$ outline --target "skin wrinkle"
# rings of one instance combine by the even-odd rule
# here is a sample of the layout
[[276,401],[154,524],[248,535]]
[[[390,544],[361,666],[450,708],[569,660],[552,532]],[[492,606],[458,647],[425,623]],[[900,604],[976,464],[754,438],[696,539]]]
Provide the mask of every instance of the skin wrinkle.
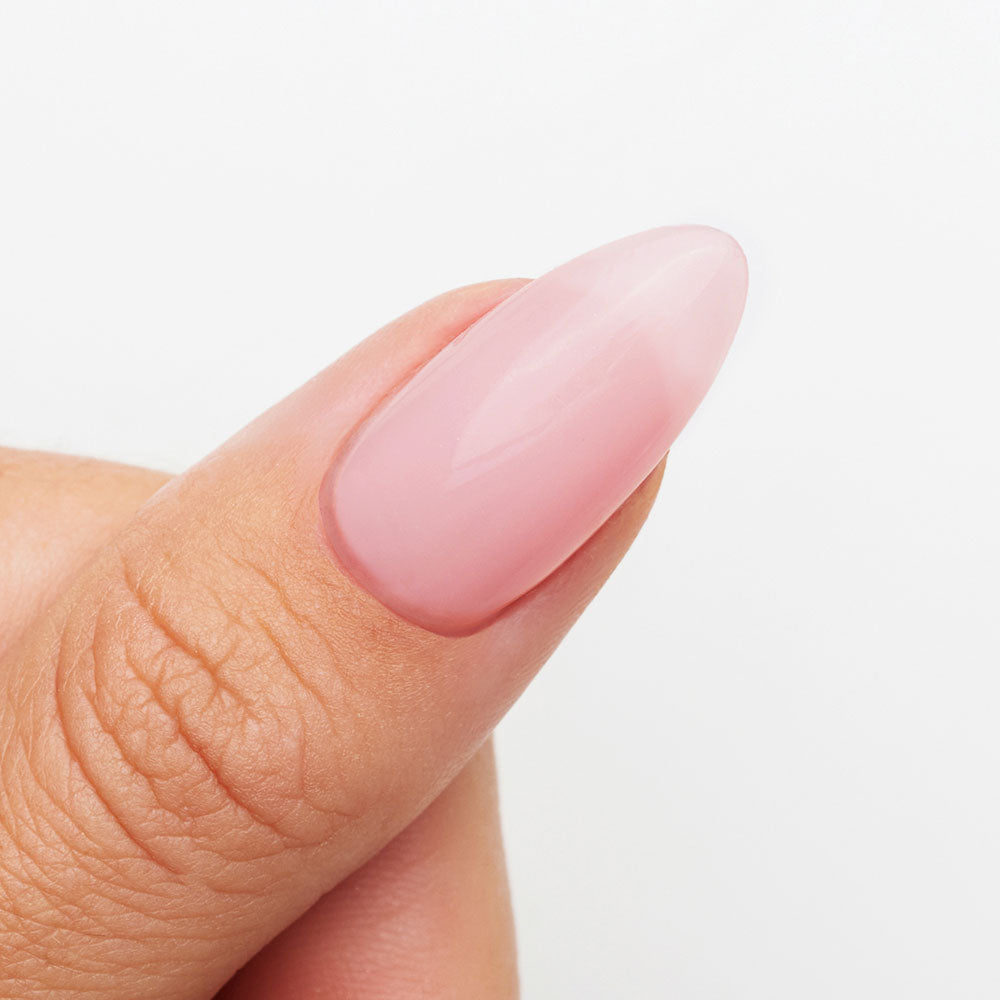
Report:
[[[224,781],[212,761],[206,756],[206,752],[197,745],[191,734],[184,730],[181,734],[187,746],[199,753],[207,770],[229,798],[236,800],[237,804],[250,814],[256,822],[267,827],[283,837],[285,842],[282,846],[296,846],[289,843],[287,832],[273,826],[268,819],[252,809],[247,808],[247,803],[239,800],[236,791]],[[171,640],[177,638],[176,630],[170,629],[161,618],[157,615],[152,602],[146,600],[148,595],[135,591],[133,595],[137,603],[144,612],[149,612],[153,623],[158,632],[166,633]],[[175,724],[182,715],[173,707],[166,704],[161,697],[156,694],[156,684],[150,682],[149,677],[143,677],[141,672],[136,669],[138,664],[133,661],[131,665],[132,673],[140,680],[147,684],[155,699],[167,717]],[[354,815],[341,812],[326,810],[328,815],[335,819],[340,826],[355,819]],[[304,760],[305,750],[305,741],[301,737],[292,742],[298,749],[300,761]],[[278,848],[267,852],[255,851],[255,857],[276,856],[282,849]],[[112,731],[112,735],[118,745],[118,753],[126,756],[117,738],[117,734]],[[143,659],[147,670],[156,657]],[[324,832],[321,841],[329,840],[332,834]],[[117,626],[120,630],[123,625],[120,613],[117,620]],[[209,667],[210,672],[214,678],[218,673],[217,669]],[[314,838],[304,844],[310,846],[319,841]],[[143,767],[135,768],[146,777]],[[186,651],[196,647],[186,647],[184,655],[189,655]],[[301,838],[297,838],[298,845],[303,845]],[[225,691],[232,690],[230,685],[226,685]],[[106,729],[114,729],[114,726],[105,726]],[[314,803],[312,808],[316,808],[318,804]],[[245,860],[245,854],[240,860]],[[147,609],[146,604],[151,605]]]
[[[119,550],[118,554],[121,561],[121,578],[136,606],[148,616],[153,627],[164,636],[193,662],[203,664],[208,674],[220,689],[233,698],[242,710],[253,716],[256,708],[237,691],[229,686],[220,675],[219,664],[225,662],[235,646],[235,641],[228,654],[224,651],[220,657],[208,657],[204,651],[191,644],[169,621],[167,617],[158,606],[151,593],[141,585],[138,577],[134,577],[130,570],[127,557]],[[174,557],[168,553],[165,558],[168,565],[172,563]]]
[[[242,703],[246,703],[243,693],[223,679],[229,661],[221,654],[216,653],[209,657],[199,644],[192,645],[179,634],[159,608],[150,591],[138,585],[138,579],[129,579],[128,583],[140,604],[155,615],[157,625],[191,655],[206,663],[213,676]],[[265,638],[269,638],[272,651],[283,661],[296,686],[313,694],[315,704],[327,718],[331,734],[337,731],[337,723],[348,718],[360,718],[357,709],[346,708],[335,717],[328,696],[324,697],[304,678],[293,657],[284,653],[283,644],[271,628]],[[295,610],[276,582],[272,581],[268,595],[271,599],[267,603],[269,613],[275,608],[284,610],[301,626],[296,634],[306,634],[313,640],[320,638],[320,631],[301,613]],[[314,809],[322,812],[342,827],[356,821],[365,809],[347,809],[342,802],[330,807],[310,799],[308,804]],[[243,626],[240,634],[253,634],[258,646],[263,634],[246,629],[247,621],[240,618],[240,612],[229,607],[216,592],[210,591],[208,596],[230,626]],[[269,580],[268,574],[253,563],[234,555],[223,547],[214,533],[211,541],[228,566],[236,566],[251,573],[263,581]],[[327,671],[326,680],[342,680],[349,689],[355,690],[348,671]],[[280,692],[270,676],[268,682],[269,697],[273,702]],[[180,574],[185,573],[172,554],[166,562]],[[264,663],[272,659],[255,650],[254,658]],[[301,763],[306,761],[306,747],[300,747],[298,754]],[[320,645],[327,651],[335,648],[325,637]],[[255,607],[255,602],[242,599],[240,605],[250,608]],[[230,650],[230,655],[235,654],[236,640]],[[329,660],[336,663],[338,658],[330,655]],[[280,603],[273,600],[275,595],[281,597]],[[342,738],[341,743],[351,742]],[[308,658],[316,658],[311,652]]]
[[[137,605],[148,618],[154,629],[165,636],[172,647],[180,650],[190,664],[199,672],[204,671],[218,685],[209,697],[228,695],[235,700],[240,711],[247,710],[251,717],[261,725],[264,721],[258,713],[249,708],[249,704],[243,695],[222,679],[224,663],[229,662],[238,649],[239,641],[236,637],[219,660],[208,660],[203,652],[183,639],[158,608],[150,595],[137,587],[126,573],[125,580]],[[133,661],[131,665],[137,678],[148,687],[156,702],[175,724],[186,743],[199,757],[225,793],[237,806],[259,823],[286,839],[288,835],[248,805],[224,779],[216,765],[208,757],[208,749],[200,745],[184,725],[182,712],[166,704],[157,690],[157,684],[146,677],[137,669],[138,663]]]
[[[75,765],[87,781],[87,786],[101,801],[105,811],[120,827],[132,843],[159,866],[174,875],[178,872],[163,858],[156,855],[143,840],[130,830],[124,820],[110,804],[101,797],[97,781],[90,775],[79,754],[75,750],[72,737],[66,739],[66,749]],[[287,845],[283,845],[268,854],[273,856],[282,852]],[[133,768],[138,775],[145,777],[142,768]],[[64,715],[60,712],[58,718],[62,720],[64,729],[66,728]],[[112,731],[110,735],[114,739],[116,734]],[[97,710],[91,700],[91,708]],[[119,744],[119,752],[124,754]],[[99,713],[96,717],[100,722]]]
[[[181,712],[172,711],[166,704],[157,690],[156,684],[147,679],[138,668],[138,664],[126,647],[123,654],[132,676],[148,690],[154,704],[186,748],[196,757],[203,767],[206,775],[223,794],[226,800],[250,818],[256,826],[263,827],[276,835],[282,842],[282,848],[291,846],[287,836],[280,830],[246,804],[227,783],[209,758],[206,750],[199,746],[184,724]],[[116,743],[123,758],[133,766],[137,772],[146,778],[155,797],[159,798],[155,781],[149,779],[144,768],[136,765],[122,746],[116,733],[109,733]],[[169,652],[175,647],[169,646],[150,658],[148,662],[151,666],[165,653]],[[156,616],[150,615],[153,624],[158,627]],[[186,650],[181,650],[182,654],[187,656]],[[173,638],[168,636],[169,641],[173,643]],[[195,815],[194,819],[203,818]]]
[[[94,713],[102,729],[111,739],[115,741],[123,760],[129,764],[137,773],[143,774],[143,770],[137,763],[132,754],[126,750],[116,737],[115,725],[102,721],[102,714],[89,694],[84,694]],[[156,781],[148,779],[149,790],[165,814],[173,812],[164,801]],[[179,741],[198,756],[199,762],[208,767],[203,758],[185,737],[179,728],[177,734]],[[173,721],[150,688],[153,703],[168,721]],[[226,794],[225,803],[239,807],[249,814],[248,810],[231,795]],[[217,810],[196,814],[194,818],[203,819],[223,811],[225,804]],[[164,861],[163,866],[173,874],[182,875],[181,870],[170,866]],[[170,835],[160,834],[158,839],[166,839]],[[180,839],[183,835],[178,834],[175,839]],[[255,823],[260,821],[252,817]]]
[[[156,910],[146,910],[138,904],[134,885],[129,886],[129,906],[133,909],[147,917],[158,920],[173,917],[168,910],[164,911],[161,906],[172,898],[167,894],[156,893],[148,880],[143,880],[142,891],[144,895],[153,895],[156,900]],[[38,876],[51,869],[51,864],[44,864],[39,858],[33,858],[38,871],[36,875],[27,875],[23,883],[33,888],[38,886]],[[82,860],[79,850],[63,838],[63,842],[71,854],[70,866]],[[75,906],[71,914],[74,920],[74,929],[87,934],[79,925],[79,919],[88,913]],[[46,886],[45,892],[48,897],[53,897],[62,902],[67,902],[51,883]],[[101,865],[103,874],[100,882],[94,885],[107,885],[107,862]],[[21,847],[21,857],[32,856],[26,852],[22,837],[17,837]],[[53,801],[43,783],[36,779],[37,788],[44,791],[50,801]],[[43,810],[28,810],[30,815],[44,816]],[[108,928],[101,934],[94,934],[93,937],[107,938]],[[83,831],[83,824],[77,824],[76,829]],[[106,894],[104,898],[113,900],[113,896]],[[62,814],[69,816],[67,812],[60,807]],[[162,936],[166,938],[176,936],[170,934]],[[44,877],[41,882],[49,882]]]
[[[73,831],[85,838],[90,849],[85,851],[75,844],[71,843],[67,836],[56,830],[55,824],[49,821],[50,826],[60,837],[62,843],[78,857],[87,857],[91,858],[110,872],[110,867],[101,854],[106,851],[106,846],[95,840],[82,824],[78,823],[75,818],[50,790],[34,764],[34,756],[26,742],[24,742],[22,759],[33,781],[32,787],[39,793],[44,796],[50,807],[67,820]],[[38,810],[38,816],[48,818],[43,810]]]
[[[127,650],[125,656],[135,677],[150,693],[150,701],[168,722],[174,726],[174,733],[178,742],[191,750],[195,749],[185,737],[173,715],[161,701],[157,699],[154,686],[147,683],[138,672]],[[150,779],[148,782],[150,790],[165,814],[170,814],[173,810],[164,799],[157,782],[152,780],[134,756],[122,747],[121,752],[136,772]],[[228,795],[219,806],[193,815],[200,820],[213,818],[223,813],[231,805],[238,805],[253,825],[261,822],[245,807]],[[272,852],[258,852],[256,858],[276,855],[292,845],[285,841]],[[203,757],[199,757],[199,763],[203,765],[208,777],[213,777]],[[154,662],[164,652],[169,651],[165,649],[151,657],[150,662]],[[186,834],[173,834],[173,839],[181,840],[186,838]],[[171,835],[161,832],[158,839],[169,839]],[[105,720],[105,731],[115,728]],[[90,695],[87,695],[96,714],[97,710]],[[170,776],[158,775],[162,779]]]
[[[140,670],[137,662],[126,647],[123,651],[123,656],[132,676],[149,692],[153,704],[172,727],[175,734],[187,749],[191,751],[203,766],[206,773],[222,791],[227,801],[251,818],[256,823],[270,830],[284,840],[284,834],[263,817],[254,812],[223,779],[213,766],[205,751],[187,730],[180,712],[172,712],[162,699],[156,684],[147,679]],[[134,761],[113,733],[109,733],[116,742],[123,758],[139,772],[145,775],[145,771]],[[175,648],[169,645],[148,659],[151,666]],[[156,798],[161,801],[156,781],[149,779],[151,790]],[[101,713],[90,697],[86,695],[99,718]],[[102,718],[102,726],[108,733],[108,728]],[[194,819],[202,818],[206,814],[194,815]],[[217,696],[215,691],[210,697]],[[169,807],[163,807],[169,812]]]
[[[66,713],[65,700],[72,688],[67,679],[70,668],[66,660],[66,647],[63,647],[57,660],[56,677],[56,718],[62,738],[62,743],[69,757],[71,764],[82,776],[88,789],[102,806],[105,813],[143,857],[175,877],[180,873],[142,841],[106,799],[101,790],[100,783],[90,771],[82,756],[77,740],[76,727],[69,724]],[[104,733],[117,745],[116,737],[105,728],[96,707],[86,691],[81,690],[79,694],[84,702],[90,707],[93,720]],[[93,678],[96,689],[97,660],[92,643],[85,649],[93,666],[88,672]]]

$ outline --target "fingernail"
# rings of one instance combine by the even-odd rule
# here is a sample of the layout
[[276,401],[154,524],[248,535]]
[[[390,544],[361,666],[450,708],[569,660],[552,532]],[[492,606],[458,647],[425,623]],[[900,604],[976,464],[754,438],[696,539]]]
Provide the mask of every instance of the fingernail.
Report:
[[350,574],[385,606],[411,622],[447,636],[474,632],[545,578],[582,545],[627,498],[662,459],[710,386],[730,345],[742,313],[747,284],[746,261],[734,239],[712,228],[688,226],[654,229],[595,249],[531,282],[484,316],[430,361],[360,428],[331,466],[321,489],[321,516],[330,543]]

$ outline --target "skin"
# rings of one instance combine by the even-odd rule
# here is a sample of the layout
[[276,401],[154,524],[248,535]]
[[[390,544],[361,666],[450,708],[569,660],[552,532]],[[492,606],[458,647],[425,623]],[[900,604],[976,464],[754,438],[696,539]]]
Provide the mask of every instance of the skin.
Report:
[[[218,995],[231,1000],[294,997],[439,997],[458,996],[513,997],[517,992],[514,935],[501,840],[492,744],[488,742],[428,809],[368,863],[316,903],[311,910],[264,948]],[[170,476],[138,468],[66,456],[0,449],[0,651],[16,637],[72,577]]]
[[0,450],[0,995],[5,997],[334,998],[516,997],[514,939],[499,828],[490,731],[611,571],[644,520],[663,470],[658,470],[565,565],[483,631],[460,639],[439,637],[395,618],[347,578],[315,533],[316,487],[331,454],[374,405],[467,325],[520,284],[498,282],[459,290],[424,305],[372,337],[182,477],[80,459]]

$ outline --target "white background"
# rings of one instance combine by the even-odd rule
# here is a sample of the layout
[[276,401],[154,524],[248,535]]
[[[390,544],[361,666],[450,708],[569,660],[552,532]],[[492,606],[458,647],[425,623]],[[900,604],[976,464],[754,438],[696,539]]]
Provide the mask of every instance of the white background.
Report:
[[719,383],[674,450],[656,512],[623,566],[501,730],[502,787],[527,999],[983,998],[1000,996],[1000,711],[998,383],[1000,5],[990,2],[565,2],[139,2],[6,0],[0,8],[0,438],[9,444],[79,451],[178,471],[384,321],[446,287],[495,276],[536,274],[593,245],[652,225],[694,221],[725,227],[745,245],[752,290],[742,330]]

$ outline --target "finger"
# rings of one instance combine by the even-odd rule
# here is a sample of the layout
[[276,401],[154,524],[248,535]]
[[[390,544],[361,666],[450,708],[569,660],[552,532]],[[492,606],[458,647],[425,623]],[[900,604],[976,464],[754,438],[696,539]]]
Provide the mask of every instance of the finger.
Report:
[[[353,876],[325,896],[255,958],[225,990],[229,999],[244,998],[396,996],[422,988],[438,1000],[476,995],[484,1000],[513,997],[516,992],[515,944],[500,832],[492,748],[489,742],[428,809]],[[25,616],[83,565],[169,477],[149,470],[70,456],[0,449],[0,582],[20,578],[20,612],[0,623],[9,635],[23,625]]]
[[488,743],[434,802],[373,859],[329,893],[250,962],[221,993],[219,1000],[369,1000],[380,997],[413,1000],[513,1000],[517,995],[514,933],[500,831],[492,747]]
[[[67,815],[69,819],[68,826],[72,829],[80,828],[85,839],[85,848],[76,848],[70,860],[54,859],[44,865],[46,872],[60,867],[59,861],[66,865],[75,863],[87,874],[85,889],[74,884],[64,890],[60,889],[60,902],[64,891],[72,900],[82,895],[84,891],[105,894],[110,890],[117,907],[101,905],[95,913],[88,913],[88,922],[81,927],[89,935],[85,947],[77,950],[83,952],[84,963],[74,954],[71,958],[65,948],[51,949],[47,945],[39,948],[35,956],[30,955],[34,949],[21,947],[12,951],[11,961],[0,964],[7,974],[16,973],[19,980],[27,978],[25,966],[33,956],[38,963],[40,971],[44,970],[43,978],[48,989],[64,986],[69,969],[59,969],[64,962],[74,965],[88,964],[92,972],[111,962],[105,956],[107,941],[107,925],[121,913],[123,922],[119,935],[123,940],[117,941],[115,951],[131,948],[140,948],[145,954],[147,942],[153,941],[158,943],[157,957],[167,965],[168,982],[163,988],[167,990],[163,995],[173,995],[170,991],[176,989],[181,991],[179,995],[207,995],[218,983],[212,982],[210,986],[205,985],[207,977],[199,977],[199,970],[189,968],[179,975],[173,965],[179,950],[183,951],[184,945],[200,954],[205,945],[202,940],[204,933],[201,929],[202,924],[212,926],[220,921],[214,900],[220,894],[213,886],[211,893],[212,907],[204,913],[205,878],[195,863],[174,868],[167,862],[156,861],[152,866],[152,875],[144,876],[144,881],[160,888],[164,879],[171,880],[170,890],[184,895],[185,906],[180,908],[180,917],[168,913],[161,918],[157,912],[160,892],[152,893],[152,900],[141,896],[137,899],[132,877],[125,878],[118,868],[123,862],[131,866],[144,854],[153,855],[152,837],[149,846],[142,848],[137,855],[130,856],[124,844],[120,844],[113,834],[102,830],[100,809],[93,810],[95,814],[78,816],[75,809],[66,808],[68,804],[76,805],[77,795],[56,790],[52,795],[48,786],[39,790],[47,800],[51,797],[57,804],[59,812]],[[51,765],[53,757],[61,767],[60,779],[66,777],[73,785],[73,791],[84,792],[92,787],[96,797],[100,800],[106,795],[114,795],[116,791],[114,784],[115,778],[105,779],[98,784],[89,774],[82,771],[88,764],[84,761],[75,761],[71,755],[76,750],[69,745],[66,764],[57,759],[58,753],[47,753],[40,769],[33,763],[32,770],[42,770]],[[240,847],[239,869],[245,869],[255,860],[258,853],[267,853],[271,846],[260,847],[262,823],[254,817],[250,831],[243,832],[242,815],[227,819],[223,835],[229,834],[230,826],[248,842],[246,847]],[[136,996],[136,978],[140,969],[154,962],[128,961],[121,976],[102,976],[96,980],[103,995],[116,996],[115,990],[121,990],[120,995]],[[137,804],[133,798],[133,790],[127,788],[121,791],[122,802],[107,809],[107,816],[112,826],[120,825],[130,841],[132,836],[123,828],[131,815],[148,811],[151,807],[141,798]],[[11,722],[33,732],[44,727],[45,709],[35,709],[31,699],[27,699],[27,705],[32,705],[28,712],[21,710]],[[48,667],[45,656],[26,655],[22,653],[17,658],[21,678],[25,679],[32,674],[44,673]],[[91,873],[86,867],[93,864],[86,852],[93,849],[94,839],[101,841],[101,864],[112,862],[112,873],[101,871],[94,887],[90,887]],[[29,815],[33,822],[38,818],[42,821],[59,820],[61,816],[49,817],[50,810],[44,805],[26,802],[11,809],[11,813]],[[199,834],[194,836],[181,834],[181,838],[190,842],[192,851],[204,857],[206,853],[213,862],[225,845],[214,846],[215,835],[214,831],[207,836],[213,843],[208,852],[201,850],[200,841],[207,835]],[[242,907],[247,903],[239,898],[243,880],[242,874],[233,873],[223,893],[227,901],[233,898]],[[142,725],[141,737],[156,736],[160,719],[144,715],[136,724],[136,734]],[[237,944],[243,951],[239,959],[240,963],[257,949],[257,945],[249,946],[245,944],[246,935],[240,934]],[[174,925],[177,920],[182,921],[186,928],[193,923],[198,925],[197,930],[178,935]],[[266,935],[258,935],[259,945],[289,921],[282,919],[272,924],[273,930]],[[24,882],[34,888],[33,884],[42,880],[42,864],[36,862],[38,869],[30,879],[25,878]],[[262,899],[254,909],[266,908],[270,888],[265,885],[258,894]],[[227,939],[222,942],[216,942],[216,947],[230,955],[235,951],[233,942]],[[297,841],[281,853],[301,853],[310,846]],[[421,323],[415,323],[408,331],[402,329],[399,333],[401,340],[420,332]],[[50,939],[54,931],[48,916],[40,923],[39,934],[44,927],[46,937]],[[171,733],[158,748],[157,758],[169,754]],[[147,780],[160,777],[146,774],[151,765],[144,761],[141,769],[137,767],[135,772]],[[77,938],[80,921],[74,921],[66,926],[67,936]],[[51,887],[47,887],[47,892],[38,900],[39,908],[47,908]],[[126,891],[123,898],[115,893],[118,881],[126,881]],[[7,789],[22,783],[18,780],[11,780],[5,777],[4,785]],[[195,883],[189,903],[187,899],[189,891],[186,882],[193,877]],[[15,831],[15,836],[19,848],[27,836],[23,831],[19,834]],[[284,676],[279,674],[275,687],[279,692],[285,681]],[[75,606],[78,598],[69,595],[63,603]],[[182,781],[188,778],[181,765],[177,767],[177,773]],[[86,980],[88,988],[93,988],[94,975],[87,975]],[[184,801],[183,808],[191,813],[195,812],[195,807]],[[143,986],[142,994],[158,995],[151,986],[148,990]],[[84,593],[89,593],[89,587],[78,584],[75,589]],[[154,926],[143,933],[142,922],[152,922]],[[345,868],[345,874],[364,859],[359,856],[358,861]],[[165,833],[166,838],[172,838],[178,835],[168,828]],[[445,330],[442,342],[457,331]],[[384,842],[394,829],[379,837],[379,842]],[[311,890],[306,898],[307,904],[312,901],[315,890]],[[427,330],[429,334],[440,335],[436,326]],[[127,607],[126,602],[116,606],[115,615],[119,614],[122,607]],[[21,886],[17,896],[24,899],[24,886]],[[227,736],[232,726],[226,725],[222,735]],[[78,779],[75,773],[74,764],[82,770]],[[32,922],[35,918],[34,913],[29,911],[26,915]],[[168,925],[167,933],[158,925],[162,922]],[[92,566],[85,575],[89,578],[95,571]],[[221,779],[213,777],[209,779],[221,786]],[[18,910],[24,913],[24,903],[18,902]],[[92,943],[99,939],[101,946],[95,949]],[[339,879],[339,875],[329,880],[330,886]],[[194,797],[184,789],[185,799]],[[38,724],[30,717],[37,712]],[[164,783],[176,776],[172,771]],[[467,325],[464,315],[460,314],[462,318],[462,326]],[[302,626],[296,625],[291,631],[297,632]],[[113,685],[105,683],[105,689],[109,691]],[[25,720],[30,720],[31,726],[23,726]],[[180,819],[188,821],[188,816],[181,814]],[[74,872],[74,883],[81,875]],[[228,798],[230,793],[224,792],[221,798]],[[60,635],[59,642],[66,643],[64,637]],[[325,661],[328,654],[324,648],[323,657]],[[304,711],[296,706],[295,713]],[[12,708],[15,702],[12,698],[9,704]],[[156,822],[158,826],[164,825],[161,820]],[[325,881],[319,888],[327,888]],[[96,950],[96,957],[91,957],[91,953]],[[326,817],[321,817],[322,822],[327,823]],[[330,697],[330,704],[334,705],[334,699]],[[89,921],[94,921],[99,931]],[[171,979],[179,982],[176,987]],[[33,684],[31,690],[39,690]],[[256,914],[250,919],[256,922]],[[38,630],[45,632],[44,625]],[[65,621],[60,627],[65,630]],[[285,665],[286,671],[293,668]],[[69,734],[63,733],[62,740]],[[325,741],[334,744],[333,739]],[[90,747],[84,747],[85,754]],[[69,833],[64,828],[61,833]],[[55,666],[58,675],[58,662]],[[158,983],[156,989],[163,985]],[[75,782],[79,779],[79,787]],[[431,798],[433,792],[426,797]],[[29,863],[34,859],[28,858]],[[96,662],[93,669],[97,669]]]
[[[3,756],[9,836],[0,848],[12,910],[2,966],[17,990],[98,991],[104,996],[207,996],[260,947],[409,823],[458,772],[609,573],[637,531],[656,487],[649,480],[586,541],[662,454],[715,373],[741,311],[745,276],[738,248],[718,233],[680,229],[656,231],[598,251],[540,279],[474,329],[466,329],[506,288],[471,289],[434,301],[384,330],[157,494],[9,652],[19,668],[8,676],[0,721],[14,751]],[[434,354],[464,330],[455,350]]]

